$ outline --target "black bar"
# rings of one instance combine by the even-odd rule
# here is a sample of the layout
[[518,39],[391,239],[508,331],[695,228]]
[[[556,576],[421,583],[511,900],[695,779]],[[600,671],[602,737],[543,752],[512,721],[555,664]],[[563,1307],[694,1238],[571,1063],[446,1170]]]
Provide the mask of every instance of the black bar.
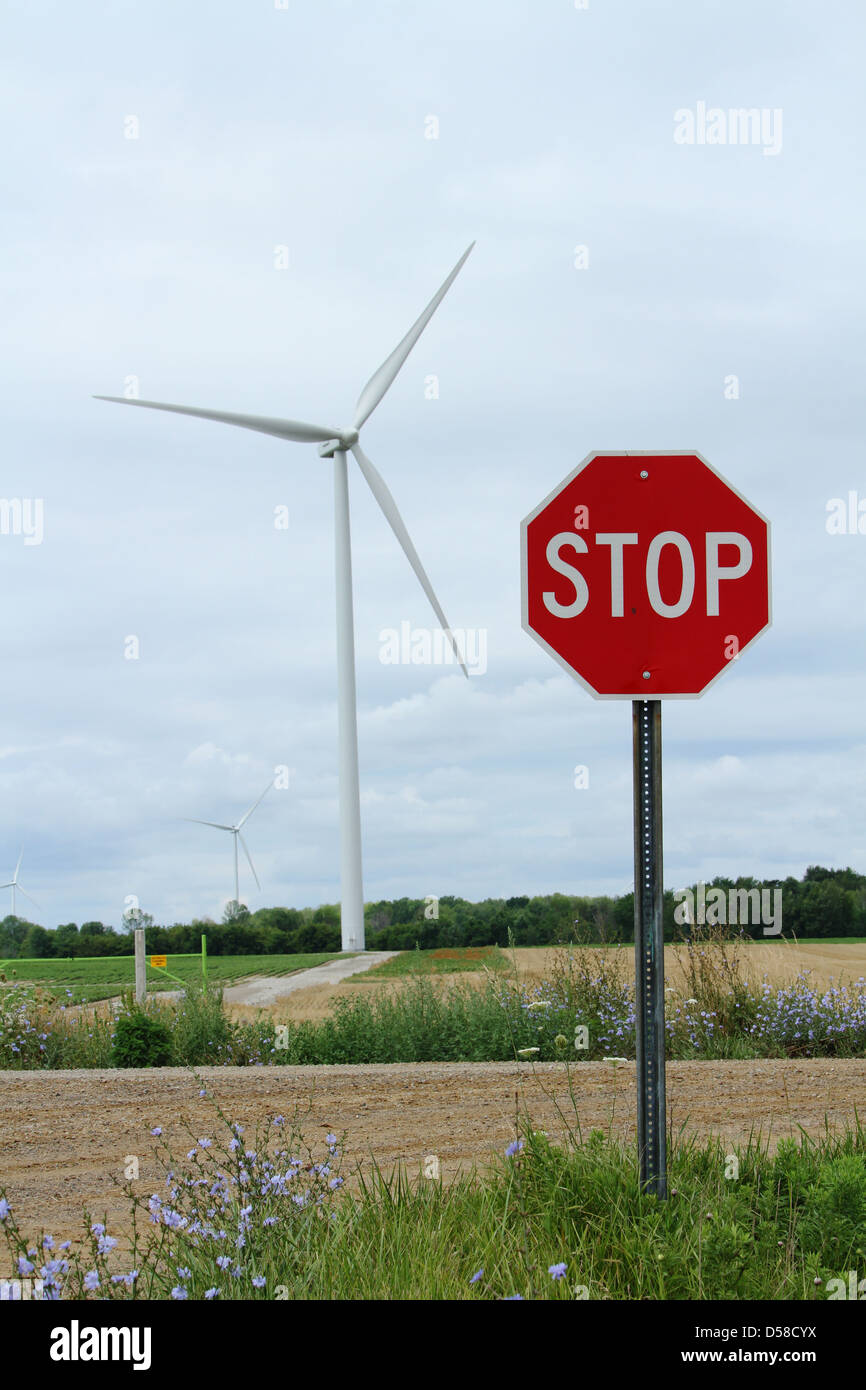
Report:
[[637,1095],[638,1109],[638,1142],[641,1186],[661,1199],[667,1197],[664,992],[662,804],[661,747],[661,700],[632,701],[633,743],[635,880],[634,908],[635,928]]

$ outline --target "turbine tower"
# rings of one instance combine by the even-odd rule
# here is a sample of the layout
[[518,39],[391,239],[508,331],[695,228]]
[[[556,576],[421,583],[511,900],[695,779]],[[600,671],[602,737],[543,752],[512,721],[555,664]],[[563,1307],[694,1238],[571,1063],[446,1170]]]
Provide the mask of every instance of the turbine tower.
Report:
[[240,841],[257,885],[260,889],[260,884],[247,846],[241,833],[241,829],[261,802],[273,783],[269,782],[263,793],[241,818],[237,823],[230,825],[199,820],[192,818],[183,818],[191,823],[201,824],[230,832],[233,836],[234,878],[234,902],[239,903],[238,845]]
[[95,396],[99,400],[176,413],[238,426],[294,442],[319,444],[319,457],[334,459],[336,604],[341,868],[341,930],[343,951],[365,950],[364,907],[362,874],[352,582],[347,452],[351,450],[363,475],[402,548],[448,638],[465,677],[469,675],[458,646],[388,487],[358,443],[360,430],[386,394],[474,246],[472,242],[414,324],[366,384],[357,401],[351,425],[339,428],[274,417],[267,417],[112,396]]
[[39,905],[26,892],[20,884],[18,880],[18,875],[23,857],[23,850],[22,848],[12,879],[9,883],[0,886],[0,888],[11,888],[12,892],[12,915],[16,917],[16,906],[15,899],[16,889],[35,906],[39,909]]

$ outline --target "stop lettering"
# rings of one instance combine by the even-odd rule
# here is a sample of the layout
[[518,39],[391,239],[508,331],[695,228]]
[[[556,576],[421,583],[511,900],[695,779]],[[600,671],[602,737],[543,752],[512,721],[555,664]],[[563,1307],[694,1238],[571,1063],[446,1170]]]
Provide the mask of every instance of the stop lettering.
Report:
[[770,623],[768,521],[697,453],[678,452],[661,455],[640,453],[592,453],[522,522],[523,627],[597,698],[649,699],[698,697]]

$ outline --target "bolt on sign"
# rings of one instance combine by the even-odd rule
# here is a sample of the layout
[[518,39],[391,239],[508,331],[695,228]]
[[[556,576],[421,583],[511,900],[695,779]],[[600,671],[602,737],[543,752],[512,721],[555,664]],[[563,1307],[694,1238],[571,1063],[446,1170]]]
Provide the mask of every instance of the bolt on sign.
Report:
[[521,525],[522,623],[525,630],[596,698],[632,700],[634,797],[636,1002],[637,1006],[638,1129],[642,1182],[659,1197],[666,1196],[661,748],[661,700],[699,698],[770,625],[770,535],[768,521],[696,451],[654,452],[592,452],[524,520]]

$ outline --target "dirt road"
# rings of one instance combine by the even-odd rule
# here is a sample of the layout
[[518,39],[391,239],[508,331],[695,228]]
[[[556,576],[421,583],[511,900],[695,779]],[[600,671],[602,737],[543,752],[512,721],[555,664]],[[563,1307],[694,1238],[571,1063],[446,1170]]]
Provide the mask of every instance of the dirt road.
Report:
[[[445,1181],[502,1151],[514,1136],[515,1092],[529,1109],[532,1121],[558,1141],[565,1136],[564,1118],[576,1127],[563,1063],[431,1063],[333,1067],[201,1068],[200,1075],[230,1121],[239,1121],[251,1134],[258,1120],[312,1107],[301,1127],[317,1158],[325,1157],[322,1141],[329,1129],[346,1134],[343,1172],[346,1179],[359,1162],[368,1168],[371,1152],[386,1171],[402,1158],[414,1179],[425,1156],[437,1154]],[[174,1069],[59,1072],[0,1072],[0,1178],[23,1231],[35,1237],[42,1228],[59,1240],[80,1235],[82,1206],[119,1235],[126,1226],[127,1203],[114,1184],[133,1155],[140,1161],[139,1192],[164,1191],[164,1174],[154,1156],[150,1127],[161,1124],[172,1151],[182,1161],[194,1138],[218,1136],[222,1132],[211,1102],[202,1098],[192,1074]],[[823,1131],[825,1117],[836,1127],[866,1113],[866,1059],[667,1063],[668,1124],[694,1134],[718,1133],[725,1141],[744,1141],[752,1128],[775,1139],[803,1128],[814,1136]],[[595,1127],[621,1137],[634,1137],[635,1064],[614,1069],[607,1063],[581,1063],[571,1068],[583,1136]]]

